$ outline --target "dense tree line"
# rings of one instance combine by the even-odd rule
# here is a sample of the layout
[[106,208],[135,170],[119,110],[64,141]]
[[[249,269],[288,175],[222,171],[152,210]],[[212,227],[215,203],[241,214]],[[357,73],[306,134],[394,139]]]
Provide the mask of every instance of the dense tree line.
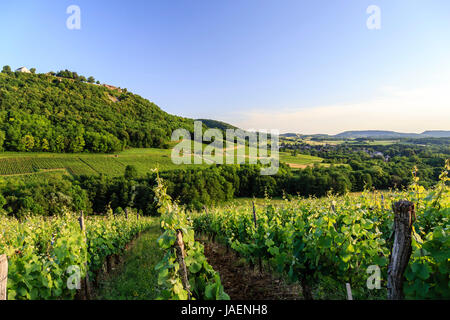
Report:
[[92,212],[91,205],[86,191],[82,189],[78,183],[73,179],[67,176],[51,176],[47,177],[33,176],[23,178],[22,177],[14,178],[0,179],[0,214],[13,215],[17,217],[23,217],[29,214],[51,216],[63,214],[66,211],[75,211],[84,210],[87,212]]
[[[280,197],[285,195],[316,196],[324,196],[329,192],[340,194],[355,191],[362,191],[367,188],[382,189],[395,188],[402,189],[412,183],[412,166],[408,163],[401,163],[390,168],[381,167],[375,162],[369,166],[354,160],[347,166],[317,166],[295,171],[282,164],[278,173],[272,176],[260,175],[260,165],[212,165],[206,168],[186,168],[159,173],[168,187],[168,194],[180,203],[191,209],[201,209],[205,205],[215,205],[237,197]],[[155,183],[156,173],[148,173],[145,178],[138,178],[136,168],[128,165],[122,177],[111,178],[103,175],[97,176],[87,176],[39,181],[32,180],[25,182],[18,178],[19,183],[12,183],[13,178],[9,178],[9,184],[2,187],[0,194],[0,212],[22,215],[26,212],[49,215],[57,214],[61,211],[57,204],[61,202],[65,207],[75,209],[83,208],[89,213],[103,213],[109,210],[119,212],[128,207],[136,208],[146,215],[156,214],[153,190]],[[443,167],[435,167],[417,171],[416,175],[421,176],[420,183],[429,188],[436,183]]]
[[193,120],[167,114],[154,104],[139,96],[123,90],[112,90],[105,87],[82,82],[85,78],[66,70],[59,75],[72,79],[63,79],[44,74],[29,74],[18,72],[11,72],[10,68],[3,68],[0,78],[0,150],[14,151],[75,152],[99,152],[106,153],[122,150],[126,147],[152,147],[167,148],[174,129],[183,128],[193,131]]
[[56,73],[51,71],[49,74],[54,76],[59,77],[76,80],[79,81],[91,83],[95,83],[95,81],[98,85],[100,82],[98,81],[96,82],[95,78],[91,76],[87,78],[84,76],[80,75],[79,76],[77,72],[73,72],[69,70],[65,69],[67,70],[62,70]]
[[[214,205],[231,199],[235,197],[280,197],[284,195],[317,196],[325,196],[329,191],[338,194],[361,191],[368,188],[375,189],[404,188],[412,183],[412,166],[405,168],[397,168],[394,172],[384,171],[381,167],[375,166],[365,168],[353,163],[354,167],[344,166],[317,166],[295,171],[282,164],[278,174],[271,176],[260,175],[260,165],[213,165],[208,168],[178,169],[159,173],[168,187],[168,192],[171,196],[182,204],[194,209],[200,209],[205,205]],[[154,196],[152,190],[155,184],[155,174],[151,173],[145,178],[138,179],[129,174],[119,178],[108,178],[104,176],[94,177],[80,177],[80,185],[87,190],[94,212],[102,212],[109,206],[114,209],[132,206],[146,214],[155,213],[153,200]],[[429,179],[436,178],[433,182],[420,180],[421,184],[429,187],[438,181],[438,177],[442,170],[442,167],[422,172],[422,177],[430,175]],[[133,168],[126,168],[130,173]]]
[[[285,166],[276,177],[260,175],[260,166],[252,165],[233,166],[213,165],[208,168],[181,169],[158,173],[164,180],[168,188],[168,193],[181,204],[193,209],[200,209],[205,205],[213,205],[232,199],[237,196],[246,197],[256,196],[262,198],[265,194],[276,195],[277,179],[281,180],[282,176],[286,175],[289,169]],[[132,178],[129,173],[132,169],[127,167],[127,172],[124,177],[110,178],[103,176],[80,177],[80,184],[87,192],[92,203],[92,207],[95,212],[104,212],[105,208],[110,207],[114,210],[118,208],[134,207],[146,214],[151,214],[155,213],[153,188],[155,184],[156,173],[149,173],[146,178]]]
[[[352,190],[361,190],[365,181],[366,185],[381,189],[385,189],[391,187],[401,187],[409,184],[411,180],[411,171],[413,167],[418,167],[418,173],[417,174],[420,179],[421,183],[424,187],[431,187],[438,179],[444,165],[446,159],[450,158],[450,144],[440,144],[447,138],[440,138],[438,139],[431,139],[436,143],[429,145],[423,145],[405,144],[401,143],[389,145],[375,145],[359,144],[353,143],[349,144],[345,143],[337,145],[316,146],[302,145],[291,150],[285,149],[294,155],[303,154],[313,155],[324,158],[324,163],[335,164],[343,164],[348,166],[352,169],[352,173],[345,173],[351,178],[352,186]],[[416,139],[420,141],[425,139]]]

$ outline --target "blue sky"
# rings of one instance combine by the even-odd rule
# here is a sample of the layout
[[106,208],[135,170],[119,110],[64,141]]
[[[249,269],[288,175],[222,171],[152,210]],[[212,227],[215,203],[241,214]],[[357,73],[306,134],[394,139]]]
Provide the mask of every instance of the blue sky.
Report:
[[[87,76],[93,75],[102,82],[126,88],[147,98],[169,113],[195,118],[210,118],[229,122],[247,129],[277,129],[282,132],[335,133],[346,130],[377,129],[417,132],[429,129],[450,129],[450,0],[310,0],[197,0],[95,1],[79,0],[65,1],[3,0],[0,4],[0,64],[17,68],[21,66],[36,67],[38,72],[56,71],[66,68]],[[81,30],[66,29],[68,5],[78,5],[81,9]],[[369,30],[365,24],[370,15],[365,12],[369,5],[377,5],[381,11],[381,30]]]

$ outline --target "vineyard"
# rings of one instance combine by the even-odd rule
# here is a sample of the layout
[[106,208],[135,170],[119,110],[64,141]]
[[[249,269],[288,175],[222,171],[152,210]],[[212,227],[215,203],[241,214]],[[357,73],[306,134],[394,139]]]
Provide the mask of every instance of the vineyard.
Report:
[[171,198],[167,195],[166,187],[164,187],[161,179],[157,177],[158,184],[155,188],[155,194],[158,201],[159,211],[161,215],[161,226],[165,231],[158,240],[159,247],[167,251],[163,259],[156,265],[155,269],[158,273],[158,284],[161,288],[160,299],[170,299],[185,300],[189,299],[214,300],[229,300],[230,298],[224,291],[219,274],[210,266],[204,254],[204,246],[194,239],[194,231],[189,221],[185,211],[176,204],[172,202]]
[[356,299],[386,299],[386,290],[369,290],[366,282],[370,274],[366,273],[370,266],[378,266],[381,272],[381,288],[386,288],[388,268],[393,239],[393,226],[394,216],[391,204],[402,199],[408,199],[415,204],[416,220],[413,225],[412,252],[406,272],[403,287],[405,297],[411,299],[450,299],[449,269],[450,265],[450,238],[449,234],[450,196],[449,187],[445,184],[449,181],[446,170],[441,176],[441,181],[435,190],[427,192],[415,182],[407,192],[392,192],[380,195],[365,192],[359,196],[330,197],[319,199],[313,198],[287,201],[280,205],[273,205],[269,199],[262,208],[236,206],[200,212],[193,215],[194,227],[196,232],[208,235],[232,249],[252,265],[265,266],[271,270],[285,276],[288,280],[301,283],[303,298],[310,299],[318,297],[330,298],[330,292],[345,292],[345,283],[349,283]]
[[[154,192],[160,218],[141,217],[130,211],[114,215],[110,212],[103,216],[82,216],[69,212],[53,217],[28,216],[20,220],[4,216],[0,217],[0,255],[4,254],[8,257],[9,265],[7,288],[8,299],[78,299],[80,291],[68,287],[73,272],[78,270],[85,287],[98,285],[99,275],[111,258],[123,254],[128,243],[139,234],[159,224],[157,244],[162,253],[162,259],[152,267],[157,276],[157,298],[185,300],[230,300],[226,287],[222,285],[219,265],[215,271],[208,261],[204,245],[198,239],[200,235],[207,235],[211,241],[221,243],[251,266],[280,275],[287,282],[299,284],[304,299],[345,299],[345,284],[349,284],[355,299],[386,299],[391,255],[394,239],[395,202],[406,200],[413,204],[412,237],[412,251],[404,274],[402,294],[406,299],[449,299],[450,238],[449,234],[450,198],[447,171],[443,171],[437,186],[432,190],[426,190],[418,184],[418,178],[414,176],[414,183],[405,191],[376,192],[339,196],[273,201],[267,198],[257,205],[232,204],[191,213],[170,198],[159,174]],[[369,277],[374,269],[380,270],[380,283],[369,286]],[[448,161],[445,169],[450,169]]]
[[147,149],[146,153],[140,155],[132,153],[125,153],[119,156],[95,154],[72,155],[48,154],[37,154],[34,156],[11,153],[3,153],[0,159],[0,175],[17,175],[28,174],[47,170],[62,169],[66,169],[71,175],[87,175],[89,176],[102,174],[114,177],[122,175],[127,165],[134,165],[137,169],[140,175],[145,175],[143,174],[156,166],[163,168],[170,168],[174,166],[170,160],[169,151],[165,150],[166,155],[160,154],[159,149]]
[[[21,220],[0,216],[0,255],[5,254],[8,258],[9,269],[8,271],[7,296],[9,300],[64,299],[80,298],[80,291],[83,298],[89,298],[89,289],[79,287],[75,289],[69,287],[73,270],[79,270],[79,280],[83,279],[84,285],[97,287],[100,274],[112,258],[116,258],[123,253],[128,243],[139,234],[155,227],[159,219],[147,217],[141,217],[136,213],[128,212],[120,215],[92,216],[84,217],[68,212],[60,216],[49,218],[29,216]],[[203,246],[194,239],[194,231],[182,209],[172,202],[158,177],[159,183],[155,190],[160,208],[162,234],[156,242],[165,253],[164,257],[154,269],[158,274],[158,299],[229,299],[223,289],[219,274],[212,269],[203,253]],[[178,273],[182,265],[185,269],[184,278]],[[182,248],[174,246],[180,238]]]
[[[180,169],[180,165],[174,164],[171,159],[171,149],[144,148],[142,149],[131,149],[115,154],[90,154],[86,153],[82,154],[31,153],[5,152],[0,153],[0,176],[19,175],[28,174],[47,170],[64,169],[73,175],[85,175],[90,176],[102,174],[113,177],[121,176],[128,165],[135,166],[139,176],[143,176],[157,166],[161,171],[166,170]],[[280,156],[281,161],[295,165],[305,166],[319,163],[324,159],[303,155],[291,156],[286,153],[281,153]],[[206,158],[204,168],[213,161]],[[181,167],[192,167],[194,166],[185,164]]]
[[129,242],[140,233],[145,231],[155,224],[155,219],[143,217],[139,218],[135,215],[125,216],[88,217],[84,218],[85,231],[82,231],[78,217],[68,211],[64,216],[51,218],[29,217],[22,221],[0,217],[0,254],[6,254],[9,260],[8,285],[8,299],[46,299],[73,299],[78,291],[69,289],[67,283],[72,273],[78,268],[82,279],[87,277],[95,283],[97,275],[102,268],[107,258],[121,254]]

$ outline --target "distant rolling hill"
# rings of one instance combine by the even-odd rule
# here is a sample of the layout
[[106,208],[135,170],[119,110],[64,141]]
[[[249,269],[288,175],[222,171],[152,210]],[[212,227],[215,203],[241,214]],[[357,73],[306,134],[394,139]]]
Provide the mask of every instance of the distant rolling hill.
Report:
[[208,119],[198,119],[195,121],[200,121],[209,128],[216,128],[221,130],[234,129],[238,129],[238,128],[230,124],[220,121]]
[[450,131],[426,131],[420,134],[414,133],[402,133],[393,131],[373,130],[366,130],[364,131],[346,131],[342,133],[336,135],[333,137],[340,138],[345,138],[349,139],[360,138],[420,138],[441,137],[450,137]]
[[363,131],[346,131],[335,135],[335,137],[340,138],[352,139],[357,138],[416,138],[420,137],[420,134],[410,133],[401,133],[392,131],[372,130],[367,130]]
[[371,138],[381,139],[404,138],[450,138],[450,131],[442,130],[429,130],[419,134],[417,133],[404,133],[392,131],[376,130],[364,130],[362,131],[346,131],[335,135],[319,134],[308,135],[296,133],[288,133],[280,134],[280,137],[291,138],[307,138],[305,137],[314,138],[318,138],[343,139]]
[[426,131],[421,134],[427,137],[432,137],[441,138],[450,137],[450,131],[436,130],[432,131]]

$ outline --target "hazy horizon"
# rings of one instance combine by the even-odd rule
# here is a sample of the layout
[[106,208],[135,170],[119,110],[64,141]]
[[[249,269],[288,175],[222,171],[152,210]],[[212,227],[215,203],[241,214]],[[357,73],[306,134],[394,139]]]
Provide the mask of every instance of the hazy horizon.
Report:
[[[279,134],[297,134],[307,136],[314,135],[318,135],[322,134],[326,135],[330,135],[330,136],[346,132],[370,131],[389,131],[397,133],[406,134],[421,134],[425,132],[426,131],[450,131],[450,130],[442,129],[429,129],[418,132],[405,132],[393,130],[372,129],[359,129],[357,130],[349,130],[341,131],[336,133],[316,132],[317,133],[294,131],[280,131]],[[258,131],[251,128],[249,130]],[[232,123],[229,124],[233,125]]]

